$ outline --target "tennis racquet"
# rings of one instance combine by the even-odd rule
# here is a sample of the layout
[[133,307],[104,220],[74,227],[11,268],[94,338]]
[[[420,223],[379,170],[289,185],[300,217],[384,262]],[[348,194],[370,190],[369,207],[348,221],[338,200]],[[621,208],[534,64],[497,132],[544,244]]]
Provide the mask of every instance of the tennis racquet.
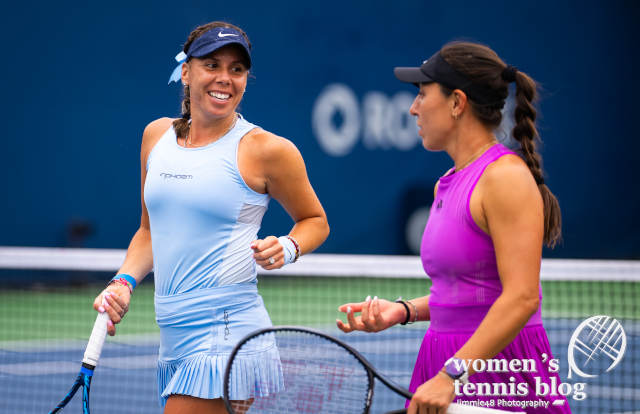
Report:
[[95,321],[91,335],[83,357],[81,369],[73,385],[67,394],[49,414],[56,413],[66,406],[76,393],[79,388],[83,388],[82,398],[83,406],[83,414],[90,414],[89,399],[90,386],[93,373],[99,359],[106,336],[107,332],[107,323],[109,319],[108,313],[99,313]]
[[[357,413],[368,414],[373,400],[374,380],[377,379],[394,392],[407,399],[412,398],[412,393],[385,378],[357,351],[343,342],[327,334],[307,328],[292,326],[276,326],[255,331],[241,340],[231,352],[224,375],[223,394],[224,402],[229,414],[266,413],[279,413],[291,412],[313,414],[344,414]],[[471,407],[452,403],[447,410],[447,414],[478,414],[503,413],[503,411],[479,407]],[[407,412],[403,408],[386,414],[398,414]]]

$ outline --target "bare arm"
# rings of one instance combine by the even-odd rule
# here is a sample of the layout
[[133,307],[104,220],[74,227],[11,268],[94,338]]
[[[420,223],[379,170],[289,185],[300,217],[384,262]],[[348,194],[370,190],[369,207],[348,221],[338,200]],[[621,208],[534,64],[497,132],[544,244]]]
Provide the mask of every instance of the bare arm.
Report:
[[[354,303],[349,303],[339,306],[338,311],[346,313],[347,319],[346,323],[338,319],[336,321],[337,327],[344,332],[348,333],[356,330],[368,332],[378,332],[403,322],[407,317],[406,309],[404,305],[375,297],[372,299],[369,297],[362,302]],[[429,296],[424,296],[407,301],[409,310],[409,321],[426,321],[430,320],[429,303]],[[361,315],[354,315],[359,312]]]
[[[362,302],[342,304],[337,311],[346,313],[347,319],[346,323],[338,319],[336,321],[337,327],[344,332],[348,333],[356,330],[368,332],[378,332],[402,322],[406,319],[406,308],[401,304],[379,299],[377,297],[372,300],[369,297]],[[430,321],[429,300],[429,295],[409,300],[409,321]],[[434,200],[437,196],[439,179],[434,186]],[[355,314],[360,312],[360,316]]]
[[[148,212],[144,200],[144,186],[146,178],[146,164],[150,151],[158,140],[170,125],[172,119],[162,118],[151,123],[146,127],[143,136],[140,159],[141,163],[141,198],[142,210],[140,226],[132,238],[128,247],[125,259],[117,274],[125,273],[131,275],[139,284],[153,268],[153,262]],[[111,284],[95,298],[93,306],[97,311],[107,310],[111,320],[108,324],[108,334],[115,335],[115,324],[119,323],[128,310],[131,297],[129,289],[125,286],[117,284]]]
[[170,125],[173,119],[168,118],[161,118],[149,124],[144,130],[140,156],[140,168],[141,186],[140,190],[141,198],[141,208],[142,212],[141,217],[140,226],[134,235],[129,245],[125,259],[118,272],[128,274],[135,278],[139,284],[153,268],[153,261],[151,245],[149,218],[144,199],[144,189],[147,171],[146,168],[148,158],[151,151],[157,142]]
[[539,307],[539,280],[544,224],[542,200],[538,189],[527,167],[518,159],[505,157],[488,168],[482,178],[482,209],[486,218],[486,223],[495,249],[498,268],[502,286],[502,293],[494,303],[476,331],[463,347],[455,354],[462,359],[483,359],[492,358],[511,342]]
[[[298,150],[292,142],[265,131],[260,131],[251,135],[249,144],[252,148],[252,153],[259,161],[257,171],[259,189],[263,190],[268,193],[280,203],[295,223],[288,234],[297,240],[302,254],[308,253],[314,250],[325,241],[329,233],[329,228],[326,215],[322,206],[312,187],[307,174],[303,158]],[[281,268],[284,263],[282,249],[274,236],[269,236],[263,240],[259,240],[254,243],[254,256],[258,264],[267,269]],[[267,258],[274,257],[277,261],[273,264],[269,264]]]

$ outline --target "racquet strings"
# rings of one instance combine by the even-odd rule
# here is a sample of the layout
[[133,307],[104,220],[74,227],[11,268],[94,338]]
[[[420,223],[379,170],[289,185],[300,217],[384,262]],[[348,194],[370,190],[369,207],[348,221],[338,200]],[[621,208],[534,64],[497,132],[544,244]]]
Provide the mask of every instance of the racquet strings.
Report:
[[[231,364],[229,383],[224,385],[228,387],[229,396],[236,414],[253,413],[276,413],[280,414],[289,412],[315,414],[348,413],[363,413],[367,403],[370,381],[367,370],[357,359],[344,348],[325,338],[309,333],[290,331],[275,331],[254,337],[244,344]],[[276,367],[276,371],[268,375],[254,375],[250,372],[257,354],[262,366]],[[264,361],[265,353],[259,351],[277,346],[277,352],[270,352],[269,361]]]

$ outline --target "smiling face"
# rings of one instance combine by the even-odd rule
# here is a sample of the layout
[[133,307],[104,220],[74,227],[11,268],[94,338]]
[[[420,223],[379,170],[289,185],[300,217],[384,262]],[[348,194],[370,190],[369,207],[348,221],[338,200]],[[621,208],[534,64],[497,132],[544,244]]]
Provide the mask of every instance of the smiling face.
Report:
[[420,89],[410,108],[410,114],[416,117],[416,121],[418,128],[418,132],[422,139],[422,143],[425,149],[432,150],[441,150],[445,148],[448,139],[455,125],[455,121],[452,116],[452,95],[446,97],[437,83],[420,84]]
[[206,118],[212,118],[216,119],[225,118],[233,114],[241,101],[247,84],[248,70],[245,64],[245,56],[233,45],[227,45],[202,58],[192,58],[187,64],[183,65],[182,76],[183,82],[189,86],[192,115],[198,114]]

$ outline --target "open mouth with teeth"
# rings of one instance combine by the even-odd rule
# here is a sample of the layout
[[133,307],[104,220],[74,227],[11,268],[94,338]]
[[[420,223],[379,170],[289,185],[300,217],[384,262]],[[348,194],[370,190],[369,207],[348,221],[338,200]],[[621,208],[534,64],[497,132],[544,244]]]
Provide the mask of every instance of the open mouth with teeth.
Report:
[[218,92],[211,91],[207,93],[209,94],[208,95],[214,98],[225,101],[230,99],[231,95],[230,94]]

